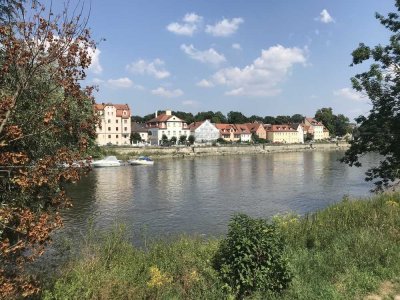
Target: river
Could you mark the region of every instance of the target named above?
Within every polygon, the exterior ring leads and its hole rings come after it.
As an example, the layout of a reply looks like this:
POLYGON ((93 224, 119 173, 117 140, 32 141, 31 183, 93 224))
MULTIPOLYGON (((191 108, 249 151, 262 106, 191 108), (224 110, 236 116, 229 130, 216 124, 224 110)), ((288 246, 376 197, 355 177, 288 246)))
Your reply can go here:
MULTIPOLYGON (((303 214, 317 210, 339 201, 346 195, 353 197, 368 196, 373 184, 364 181, 365 168, 352 168, 337 161, 344 153, 339 151, 328 151, 324 152, 300 152, 237 156, 215 156, 180 159, 165 159, 157 161, 153 166, 129 166, 95 169, 76 184, 69 186, 68 193, 73 201, 73 208, 64 212, 65 225, 64 232, 84 232, 89 220, 100 229, 108 228, 117 222, 126 224, 129 233, 134 240, 143 232, 152 237, 180 234, 220 235, 226 232, 229 219, 235 213, 242 212, 255 217, 270 217, 277 214, 292 212, 299 214, 303 214)), ((369 166, 377 158, 371 155, 364 158, 364 165, 369 166)))

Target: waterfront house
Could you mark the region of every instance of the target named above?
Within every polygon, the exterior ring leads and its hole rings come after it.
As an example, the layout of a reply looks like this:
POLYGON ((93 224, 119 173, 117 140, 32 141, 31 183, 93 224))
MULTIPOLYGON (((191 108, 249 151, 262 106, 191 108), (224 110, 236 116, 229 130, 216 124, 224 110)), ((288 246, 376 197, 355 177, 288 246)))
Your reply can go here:
POLYGON ((307 133, 312 134, 314 140, 321 140, 329 138, 329 132, 324 126, 321 122, 319 122, 313 118, 305 118, 304 122, 305 126, 309 126, 308 131, 307 133), (324 134, 324 129, 326 130, 324 134))
POLYGON ((130 123, 131 112, 128 104, 115 104, 109 103, 105 104, 103 103, 101 104, 95 104, 94 107, 95 111, 99 117, 100 121, 100 125, 96 127, 96 131, 97 135, 96 142, 99 145, 130 145, 131 121, 130 123))
POLYGON ((179 141, 180 137, 183 136, 189 137, 190 133, 190 129, 185 121, 173 115, 172 114, 171 110, 165 110, 167 111, 163 114, 158 115, 158 112, 156 112, 155 117, 147 122, 146 123, 146 128, 149 133, 149 140, 152 145, 160 145, 162 140, 162 136, 165 135, 170 141, 173 136, 179 141))
POLYGON ((140 135, 142 142, 147 143, 149 138, 148 134, 148 130, 145 126, 145 124, 143 124, 132 121, 131 124, 131 134, 133 134, 137 133, 140 135))
POLYGON ((228 142, 237 142, 239 141, 246 142, 251 140, 251 133, 245 124, 225 124, 219 123, 214 125, 219 129, 221 139, 222 138, 228 142))
POLYGON ((304 143, 304 133, 303 124, 299 123, 294 123, 290 125, 292 126, 291 127, 297 131, 298 133, 298 139, 297 143, 304 143))
POLYGON ((283 124, 281 125, 266 125, 265 127, 267 134, 267 139, 272 142, 275 143, 299 143, 299 140, 298 131, 288 124, 283 124))
POLYGON ((220 136, 220 132, 216 126, 208 120, 204 120, 206 121, 195 122, 190 124, 189 127, 192 136, 193 135, 194 136, 197 143, 210 142, 217 140, 220 136))
POLYGON ((254 134, 258 136, 258 138, 265 139, 267 138, 266 130, 265 129, 263 125, 263 124, 255 122, 253 123, 247 123, 245 124, 252 135, 253 134, 254 134))

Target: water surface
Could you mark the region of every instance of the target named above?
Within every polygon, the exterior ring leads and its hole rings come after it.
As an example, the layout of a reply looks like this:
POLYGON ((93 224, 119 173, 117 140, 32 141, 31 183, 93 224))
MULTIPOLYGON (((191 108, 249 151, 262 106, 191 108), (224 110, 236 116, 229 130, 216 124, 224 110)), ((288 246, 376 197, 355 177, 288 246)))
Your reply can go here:
MULTIPOLYGON (((167 159, 156 161, 154 166, 126 166, 115 168, 103 168, 95 169, 78 183, 69 187, 68 192, 73 200, 74 207, 64 213, 65 223, 65 231, 79 232, 85 229, 90 219, 101 229, 108 228, 116 222, 125 223, 132 238, 144 229, 148 235, 158 237, 168 234, 179 234, 184 233, 193 234, 218 235, 226 232, 228 220, 234 213, 241 212, 257 217, 270 217, 279 213, 293 212, 303 214, 323 208, 330 204, 341 200, 345 194, 355 197, 368 195, 373 184, 364 182, 364 168, 351 168, 337 161, 344 152, 295 152, 293 153, 275 153, 266 155, 230 156, 215 156, 186 159, 167 159)), ((366 167, 377 158, 369 155, 365 160, 366 167)))

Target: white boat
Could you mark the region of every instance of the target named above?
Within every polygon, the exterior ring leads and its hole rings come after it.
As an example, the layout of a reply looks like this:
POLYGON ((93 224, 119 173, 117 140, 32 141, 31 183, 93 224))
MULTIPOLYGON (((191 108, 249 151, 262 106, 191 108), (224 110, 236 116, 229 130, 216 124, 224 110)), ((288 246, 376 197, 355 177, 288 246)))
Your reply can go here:
POLYGON ((93 167, 116 167, 121 166, 121 164, 119 160, 114 156, 107 156, 106 158, 92 162, 91 165, 93 167))
POLYGON ((140 157, 136 159, 128 160, 128 163, 132 165, 153 165, 154 163, 154 161, 150 158, 146 156, 140 156, 140 157))

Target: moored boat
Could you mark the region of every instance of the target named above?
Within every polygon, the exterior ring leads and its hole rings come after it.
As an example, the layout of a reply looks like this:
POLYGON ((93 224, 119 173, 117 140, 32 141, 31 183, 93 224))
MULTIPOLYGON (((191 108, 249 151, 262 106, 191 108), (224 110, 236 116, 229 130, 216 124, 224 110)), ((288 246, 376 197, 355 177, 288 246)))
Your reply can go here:
POLYGON ((119 160, 114 156, 107 156, 106 158, 92 162, 91 165, 93 167, 116 167, 121 166, 121 164, 119 160))
POLYGON ((153 165, 154 163, 154 161, 150 158, 146 156, 141 156, 136 159, 128 160, 128 163, 132 165, 153 165))

